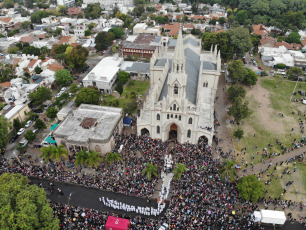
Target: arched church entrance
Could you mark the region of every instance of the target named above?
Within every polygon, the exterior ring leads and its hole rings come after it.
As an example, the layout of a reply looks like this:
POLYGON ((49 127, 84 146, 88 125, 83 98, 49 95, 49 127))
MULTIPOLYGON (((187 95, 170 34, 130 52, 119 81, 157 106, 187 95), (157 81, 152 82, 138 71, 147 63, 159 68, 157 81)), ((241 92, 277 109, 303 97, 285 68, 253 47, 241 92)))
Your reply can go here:
POLYGON ((198 140, 198 145, 200 149, 205 150, 203 149, 207 148, 208 144, 208 138, 207 137, 203 135, 204 136, 200 136, 198 140))
POLYGON ((169 139, 176 140, 177 138, 177 132, 178 128, 176 124, 172 124, 170 127, 169 134, 169 139))
POLYGON ((141 136, 150 136, 150 133, 148 129, 144 128, 142 129, 141 130, 141 136))

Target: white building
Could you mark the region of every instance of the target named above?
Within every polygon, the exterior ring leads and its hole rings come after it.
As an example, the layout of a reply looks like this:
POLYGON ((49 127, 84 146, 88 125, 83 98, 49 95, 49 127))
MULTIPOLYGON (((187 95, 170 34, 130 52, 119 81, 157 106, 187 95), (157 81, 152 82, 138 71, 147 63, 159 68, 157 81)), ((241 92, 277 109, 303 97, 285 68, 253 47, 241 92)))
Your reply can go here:
POLYGON ((161 32, 160 27, 148 27, 146 23, 137 23, 133 28, 133 35, 145 34, 149 34, 157 36, 161 36, 161 32))
POLYGON ((105 153, 110 152, 113 148, 115 143, 114 136, 115 135, 122 132, 123 124, 122 117, 123 119, 123 110, 120 108, 108 107, 95 105, 81 104, 77 109, 70 111, 64 121, 60 123, 56 129, 53 134, 57 143, 62 144, 70 148, 77 150, 82 149, 105 153))
POLYGON ((96 87, 103 93, 111 93, 117 76, 118 71, 119 73, 121 63, 123 62, 123 58, 122 58, 114 56, 110 57, 106 57, 99 62, 86 76, 83 80, 83 84, 85 88, 86 87, 91 86, 96 87))
POLYGON ((75 6, 75 0, 57 0, 57 5, 63 5, 67 8, 75 6))
POLYGON ((214 51, 206 52, 201 50, 201 40, 189 35, 184 38, 180 29, 174 52, 170 50, 170 46, 165 52, 155 52, 151 59, 150 88, 150 92, 145 101, 143 107, 137 120, 137 131, 139 135, 149 135, 153 138, 161 139, 165 141, 169 139, 176 139, 181 143, 187 142, 195 144, 199 141, 203 141, 211 145, 214 132, 214 100, 217 88, 220 73, 221 63, 220 52, 218 52, 216 47, 214 51))
POLYGON ((87 4, 96 3, 100 3, 101 7, 106 8, 113 7, 115 5, 133 5, 133 0, 83 0, 83 3, 87 4))
POLYGON ((76 25, 75 29, 74 30, 74 35, 77 37, 84 37, 85 35, 86 26, 84 25, 76 25))

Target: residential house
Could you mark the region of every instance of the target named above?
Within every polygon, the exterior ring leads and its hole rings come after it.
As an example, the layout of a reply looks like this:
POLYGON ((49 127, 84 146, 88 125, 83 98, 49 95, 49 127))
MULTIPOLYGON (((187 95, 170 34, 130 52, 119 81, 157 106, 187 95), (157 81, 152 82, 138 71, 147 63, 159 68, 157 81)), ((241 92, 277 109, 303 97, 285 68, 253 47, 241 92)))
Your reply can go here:
POLYGON ((116 27, 119 26, 117 27, 123 26, 124 22, 120 19, 116 18, 111 18, 113 19, 109 19, 109 21, 108 21, 111 27, 116 27))
POLYGON ((268 35, 268 31, 266 27, 264 25, 260 24, 256 25, 253 25, 253 33, 257 35, 260 35, 262 38, 268 35))
POLYGON ((63 5, 67 8, 75 6, 75 0, 57 0, 57 5, 63 5))
POLYGON ((157 36, 160 36, 161 34, 160 27, 148 27, 146 23, 137 23, 133 28, 133 35, 145 34, 149 34, 157 36))
POLYGON ((292 45, 284 41, 280 42, 276 42, 274 45, 274 47, 278 48, 279 47, 283 46, 286 47, 287 50, 293 50, 294 49, 292 45))
POLYGON ((178 34, 180 27, 180 23, 177 23, 173 24, 167 24, 163 25, 163 28, 166 33, 171 37, 172 37, 178 34))
POLYGON ((274 47, 274 45, 277 41, 277 39, 269 36, 267 36, 261 39, 260 40, 260 45, 258 46, 263 47, 274 47))
POLYGON ((86 26, 84 25, 76 25, 76 27, 74 29, 74 35, 77 37, 84 37, 85 35, 86 26))
POLYGON ((59 45, 64 44, 69 44, 69 45, 73 43, 76 43, 76 39, 75 36, 62 36, 58 43, 59 45))
POLYGON ((28 65, 27 67, 27 71, 31 74, 34 74, 35 73, 35 69, 36 67, 40 67, 41 61, 41 60, 36 59, 32 59, 28 65))
POLYGON ((81 8, 77 7, 71 7, 67 9, 67 15, 69 15, 71 17, 76 17, 80 14, 83 14, 83 12, 81 8))

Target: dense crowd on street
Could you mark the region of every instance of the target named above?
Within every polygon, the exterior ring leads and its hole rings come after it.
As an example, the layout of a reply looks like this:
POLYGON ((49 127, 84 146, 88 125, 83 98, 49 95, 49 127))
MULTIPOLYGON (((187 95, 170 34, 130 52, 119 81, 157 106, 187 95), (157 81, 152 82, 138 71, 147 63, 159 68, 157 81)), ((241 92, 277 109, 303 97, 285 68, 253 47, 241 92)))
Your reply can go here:
MULTIPOLYGON (((165 215, 157 220, 145 219, 141 217, 131 218, 131 229, 157 229, 164 222, 169 223, 172 229, 260 229, 263 228, 253 221, 251 215, 258 209, 258 205, 246 202, 240 199, 234 183, 222 180, 218 171, 221 161, 214 159, 210 147, 203 142, 197 145, 177 143, 172 151, 174 162, 185 164, 188 170, 183 174, 181 179, 172 181, 171 201, 165 215)), ((102 163, 94 175, 88 175, 65 170, 63 163, 51 162, 42 166, 31 164, 18 165, 17 160, 11 165, 4 159, 0 159, 0 172, 22 173, 24 175, 72 183, 137 196, 149 196, 153 194, 158 178, 149 181, 141 174, 147 162, 158 166, 159 176, 164 164, 164 156, 169 153, 170 141, 164 142, 144 136, 138 137, 134 135, 119 135, 115 137, 116 142, 115 151, 124 146, 121 152, 121 161, 115 163, 111 166, 102 163)), ((61 219, 61 229, 102 229, 109 215, 117 215, 113 213, 85 209, 52 203, 55 214, 61 219)), ((282 200, 262 199, 261 203, 266 204, 283 205, 282 200)), ((293 204, 286 202, 287 207, 293 204)), ((124 215, 123 218, 130 218, 124 215)), ((305 221, 301 219, 296 221, 305 221)))

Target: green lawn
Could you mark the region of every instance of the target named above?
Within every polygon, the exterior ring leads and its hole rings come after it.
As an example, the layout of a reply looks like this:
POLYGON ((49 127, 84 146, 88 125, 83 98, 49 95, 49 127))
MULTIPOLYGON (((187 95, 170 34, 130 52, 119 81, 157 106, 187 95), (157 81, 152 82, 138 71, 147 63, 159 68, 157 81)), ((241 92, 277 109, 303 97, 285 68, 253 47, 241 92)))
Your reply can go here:
MULTIPOLYGON (((283 132, 276 132, 269 129, 263 124, 256 108, 259 108, 259 102, 253 97, 247 96, 247 100, 249 101, 249 107, 253 112, 244 122, 250 127, 251 131, 245 133, 244 137, 239 142, 235 142, 235 148, 239 153, 241 149, 245 147, 247 148, 247 154, 243 157, 249 162, 253 161, 255 165, 260 162, 263 148, 268 148, 269 153, 270 152, 274 153, 274 152, 278 153, 282 152, 280 146, 276 144, 276 138, 287 147, 291 146, 291 144, 294 138, 300 139, 305 134, 301 134, 298 129, 294 132, 291 132, 292 127, 297 125, 298 123, 299 116, 297 115, 298 107, 303 108, 302 102, 297 103, 293 102, 289 100, 296 82, 292 82, 285 79, 280 79, 269 78, 265 79, 262 79, 257 83, 270 92, 270 107, 275 111, 270 116, 270 120, 276 121, 284 127, 283 132), (280 112, 284 114, 285 118, 281 118, 279 115, 280 112), (267 144, 272 144, 273 148, 269 148, 267 144), (252 155, 256 159, 251 160, 252 155), (293 110, 296 114, 292 114, 293 110), (258 151, 260 155, 256 155, 258 151)), ((296 91, 301 90, 306 91, 306 83, 299 83, 296 91)), ((296 95, 292 98, 299 98, 302 96, 296 95)), ((231 130, 235 131, 236 127, 231 130)), ((243 125, 241 129, 245 129, 243 125)), ((304 110, 300 111, 304 113, 304 110)))

